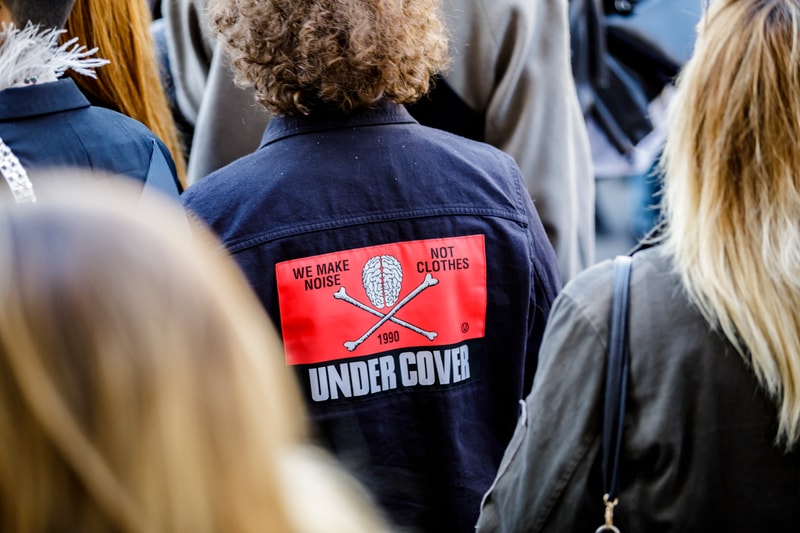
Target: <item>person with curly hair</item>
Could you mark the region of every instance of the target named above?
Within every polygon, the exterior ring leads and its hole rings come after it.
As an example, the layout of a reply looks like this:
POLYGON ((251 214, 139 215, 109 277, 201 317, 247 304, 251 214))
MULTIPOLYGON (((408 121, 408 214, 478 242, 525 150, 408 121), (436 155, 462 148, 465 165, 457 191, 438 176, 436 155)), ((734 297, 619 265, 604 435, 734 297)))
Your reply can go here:
MULTIPOLYGON (((438 77, 430 93, 407 108, 420 123, 488 143, 512 155, 519 166, 559 262, 562 280, 568 280, 595 262, 595 179, 587 134, 570 66, 569 30, 564 0, 495 0, 442 0, 441 7, 450 35, 450 67, 438 77)), ((208 26, 204 0, 166 0, 162 6, 163 17, 152 29, 163 41, 166 82, 174 88, 173 104, 177 118, 187 131, 188 159, 187 182, 191 184, 257 148, 269 117, 256 102, 253 88, 235 86, 231 66, 221 46, 217 46, 208 26)))
POLYGON ((557 260, 514 159, 493 146, 418 124, 403 106, 422 97, 448 62, 448 40, 436 0, 377 1, 215 0, 208 5, 208 19, 232 63, 238 82, 253 85, 258 102, 272 114, 259 149, 190 186, 182 197, 187 208, 214 230, 245 273, 283 338, 286 363, 294 369, 310 412, 316 438, 339 457, 375 496, 394 524, 403 531, 473 532, 482 494, 488 489, 519 414, 519 403, 532 383, 539 345, 550 306, 561 286, 557 260))

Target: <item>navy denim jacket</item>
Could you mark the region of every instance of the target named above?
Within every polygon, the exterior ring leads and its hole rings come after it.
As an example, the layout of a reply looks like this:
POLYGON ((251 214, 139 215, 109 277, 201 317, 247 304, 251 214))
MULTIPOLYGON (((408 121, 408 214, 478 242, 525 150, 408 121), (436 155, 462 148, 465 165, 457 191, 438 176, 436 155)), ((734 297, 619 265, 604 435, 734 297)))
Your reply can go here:
POLYGON ((51 83, 11 88, 0 91, 0 136, 15 154, 24 168, 32 175, 36 170, 57 167, 86 168, 135 179, 176 199, 181 189, 172 157, 163 142, 143 124, 118 112, 91 105, 72 79, 66 78, 51 83))
POLYGON ((520 411, 519 402, 530 388, 545 321, 561 282, 555 257, 513 158, 492 147, 418 124, 403 107, 384 101, 375 108, 343 118, 330 116, 275 118, 269 122, 259 149, 190 186, 182 197, 187 208, 211 226, 245 273, 285 341, 287 363, 295 367, 319 440, 337 454, 373 492, 394 523, 412 531, 472 531, 478 515, 480 499, 491 483, 520 411))

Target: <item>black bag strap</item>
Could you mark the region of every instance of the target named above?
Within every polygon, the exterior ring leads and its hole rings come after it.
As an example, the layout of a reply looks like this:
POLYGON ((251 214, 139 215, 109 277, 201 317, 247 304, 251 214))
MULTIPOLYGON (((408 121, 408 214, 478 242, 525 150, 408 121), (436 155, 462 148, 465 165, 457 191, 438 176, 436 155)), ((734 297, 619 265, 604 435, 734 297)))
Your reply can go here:
POLYGON ((618 504, 619 482, 618 475, 626 396, 628 369, 628 353, 627 332, 629 289, 632 264, 632 257, 620 255, 615 258, 613 268, 611 309, 605 395, 603 418, 602 453, 602 470, 605 511, 605 524, 596 531, 619 531, 613 524, 613 509, 618 504))

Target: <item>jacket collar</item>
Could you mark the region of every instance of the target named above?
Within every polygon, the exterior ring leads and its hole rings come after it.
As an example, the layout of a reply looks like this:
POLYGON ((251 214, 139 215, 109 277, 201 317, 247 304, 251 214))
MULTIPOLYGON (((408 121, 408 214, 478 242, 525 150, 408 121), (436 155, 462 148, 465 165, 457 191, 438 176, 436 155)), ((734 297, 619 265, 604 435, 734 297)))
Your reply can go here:
POLYGON ((264 133, 259 148, 291 136, 321 131, 346 128, 390 124, 416 124, 417 122, 403 106, 392 102, 387 99, 382 99, 369 109, 358 111, 348 115, 332 114, 316 114, 309 116, 279 116, 271 118, 264 133))
POLYGON ((0 91, 0 121, 5 121, 50 114, 91 106, 89 102, 71 78, 65 78, 55 82, 19 87, 13 87, 0 91))

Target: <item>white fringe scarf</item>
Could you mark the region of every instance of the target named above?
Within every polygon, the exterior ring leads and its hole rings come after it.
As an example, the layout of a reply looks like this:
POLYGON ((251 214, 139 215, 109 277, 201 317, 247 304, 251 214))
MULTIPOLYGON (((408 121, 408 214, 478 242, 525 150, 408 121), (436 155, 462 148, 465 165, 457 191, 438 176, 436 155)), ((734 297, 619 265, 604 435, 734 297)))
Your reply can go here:
POLYGON ((39 26, 28 23, 24 29, 19 29, 12 24, 0 26, 0 91, 12 87, 55 81, 70 69, 80 74, 95 78, 94 69, 109 63, 108 60, 90 57, 97 52, 97 48, 87 50, 85 46, 77 44, 79 38, 75 37, 60 45, 58 43, 59 36, 67 30, 52 28, 39 32, 39 26))

